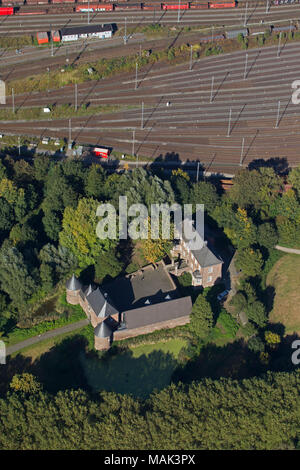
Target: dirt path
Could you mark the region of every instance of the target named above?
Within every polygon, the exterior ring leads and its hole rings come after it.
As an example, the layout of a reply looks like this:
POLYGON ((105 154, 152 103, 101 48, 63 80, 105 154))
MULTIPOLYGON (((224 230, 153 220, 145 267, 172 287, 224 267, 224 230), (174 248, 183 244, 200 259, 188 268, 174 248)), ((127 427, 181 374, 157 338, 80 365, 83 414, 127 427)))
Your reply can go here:
POLYGON ((66 333, 79 329, 89 324, 89 319, 85 319, 80 321, 67 325, 63 327, 48 331, 42 334, 28 339, 8 347, 7 346, 6 353, 6 357, 24 348, 35 344, 45 340, 46 339, 52 338, 60 335, 66 333))
POLYGON ((274 247, 278 250, 288 253, 296 254, 300 255, 300 249, 296 249, 283 247, 278 245, 277 245, 274 247))

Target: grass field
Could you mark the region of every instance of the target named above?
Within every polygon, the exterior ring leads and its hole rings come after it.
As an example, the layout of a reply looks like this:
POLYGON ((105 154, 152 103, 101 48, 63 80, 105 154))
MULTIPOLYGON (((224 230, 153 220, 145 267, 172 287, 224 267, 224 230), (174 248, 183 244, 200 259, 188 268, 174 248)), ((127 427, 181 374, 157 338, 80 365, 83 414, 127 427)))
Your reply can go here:
POLYGON ((155 390, 160 390, 170 384, 170 380, 173 372, 178 365, 177 359, 178 354, 182 347, 186 345, 185 341, 181 339, 173 339, 166 342, 160 342, 153 344, 148 344, 126 349, 123 353, 118 352, 115 356, 107 356, 102 359, 96 358, 88 358, 82 353, 80 359, 85 375, 87 382, 94 392, 102 390, 113 391, 119 393, 130 393, 135 396, 141 397, 145 397, 155 390))
POLYGON ((289 255, 284 256, 274 265, 267 278, 267 286, 270 288, 274 287, 274 299, 273 308, 270 314, 270 321, 274 323, 280 323, 284 325, 287 333, 300 332, 300 291, 299 287, 300 273, 300 255, 289 255))

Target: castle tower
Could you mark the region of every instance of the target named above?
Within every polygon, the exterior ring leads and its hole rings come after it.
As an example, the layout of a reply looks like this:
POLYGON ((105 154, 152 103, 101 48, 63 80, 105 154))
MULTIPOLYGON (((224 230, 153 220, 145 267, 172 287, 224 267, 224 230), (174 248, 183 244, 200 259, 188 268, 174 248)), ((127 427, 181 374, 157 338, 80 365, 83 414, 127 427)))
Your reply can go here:
POLYGON ((67 302, 73 305, 78 304, 79 302, 79 291, 81 290, 82 286, 81 282, 77 279, 75 275, 73 274, 71 278, 66 282, 66 298, 67 302))
POLYGON ((98 324, 94 330, 94 335, 95 349, 98 350, 106 350, 110 348, 112 337, 112 331, 111 329, 105 321, 104 321, 99 324, 98 324))

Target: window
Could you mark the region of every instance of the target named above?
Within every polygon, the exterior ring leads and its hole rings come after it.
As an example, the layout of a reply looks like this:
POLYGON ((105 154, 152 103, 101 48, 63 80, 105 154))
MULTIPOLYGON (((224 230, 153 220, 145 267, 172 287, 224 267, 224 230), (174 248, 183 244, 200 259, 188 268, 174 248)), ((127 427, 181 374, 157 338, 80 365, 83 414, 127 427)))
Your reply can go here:
POLYGON ((208 277, 207 281, 210 282, 212 282, 212 276, 208 276, 208 277))
POLYGON ((208 273, 212 273, 213 271, 213 267, 209 267, 208 272, 208 273))

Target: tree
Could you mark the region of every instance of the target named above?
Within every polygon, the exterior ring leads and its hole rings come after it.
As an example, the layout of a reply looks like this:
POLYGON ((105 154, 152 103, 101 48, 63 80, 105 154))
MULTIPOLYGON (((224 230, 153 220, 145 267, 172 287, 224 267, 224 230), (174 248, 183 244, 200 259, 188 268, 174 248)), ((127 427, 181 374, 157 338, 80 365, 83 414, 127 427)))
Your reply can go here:
POLYGON ((247 300, 243 292, 238 291, 232 298, 230 302, 230 304, 234 306, 234 307, 237 311, 239 313, 245 310, 247 305, 247 300))
POLYGON ((14 247, 10 247, 2 246, 0 253, 0 275, 1 289, 8 294, 12 301, 15 302, 18 308, 24 306, 24 304, 31 296, 36 288, 35 282, 31 276, 22 254, 14 247))
POLYGON ((258 233, 257 240, 260 245, 270 249, 274 248, 278 241, 278 234, 274 224, 268 222, 261 224, 258 228, 258 233))
POLYGON ((200 294, 197 298, 193 306, 191 315, 190 316, 190 321, 189 328, 198 338, 203 339, 207 337, 210 331, 213 326, 213 313, 211 309, 210 305, 203 295, 204 294, 200 294))
POLYGON ((106 173, 102 166, 100 165, 93 164, 90 168, 87 174, 85 186, 85 192, 88 197, 93 197, 97 199, 101 199, 104 195, 104 186, 106 177, 106 173))
POLYGON ((116 250, 113 249, 108 252, 104 252, 96 259, 95 266, 95 276, 97 280, 102 281, 107 277, 114 278, 120 274, 122 270, 124 265, 119 256, 117 255, 116 250))
POLYGON ((248 348, 254 352, 263 352, 264 350, 264 344, 262 340, 257 336, 253 336, 255 337, 250 338, 248 342, 248 348))
MULTIPOLYGON (((62 279, 64 279, 76 270, 78 266, 78 261, 75 255, 67 248, 60 245, 57 247, 49 243, 44 245, 39 254, 39 258, 42 264, 50 266, 51 270, 51 278, 55 284, 62 279)), ((48 268, 48 274, 50 271, 48 268)))
POLYGON ((14 212, 11 205, 2 197, 0 197, 0 230, 3 231, 9 231, 13 225, 15 219, 14 214, 14 212))
POLYGON ((152 238, 151 229, 151 220, 149 216, 148 221, 148 239, 140 239, 141 245, 141 250, 144 257, 149 263, 154 263, 159 261, 165 257, 172 247, 172 242, 174 235, 174 228, 172 224, 170 224, 170 234, 169 238, 163 238, 162 229, 162 222, 161 217, 159 223, 159 238, 157 239, 152 238))
POLYGON ((219 197, 215 188, 212 184, 204 181, 201 181, 194 184, 191 189, 190 196, 190 203, 195 204, 193 205, 200 204, 204 204, 204 209, 211 215, 213 211, 219 203, 219 197))
POLYGON ((246 313, 249 319, 250 320, 254 322, 257 326, 261 328, 265 327, 268 321, 265 308, 263 304, 257 300, 247 306, 246 313))
POLYGON ((96 233, 96 227, 99 220, 96 215, 97 208, 99 204, 95 199, 81 198, 75 210, 71 207, 66 207, 63 217, 62 225, 63 229, 59 235, 59 240, 61 245, 69 249, 70 252, 74 254, 79 263, 79 267, 85 267, 95 263, 96 259, 100 256, 103 251, 109 251, 110 248, 116 245, 116 241, 108 239, 99 239, 96 233))
POLYGON ((23 374, 18 374, 14 375, 11 381, 10 386, 14 391, 28 393, 36 393, 42 390, 42 386, 41 385, 38 381, 35 376, 29 373, 21 373, 23 374))
POLYGON ((176 197, 176 201, 180 204, 186 204, 189 202, 190 196, 190 191, 189 180, 183 175, 179 173, 173 173, 177 170, 173 170, 172 173, 171 180, 171 184, 174 191, 176 197))
POLYGON ((288 177, 288 181, 293 187, 296 191, 299 199, 300 195, 300 165, 297 167, 292 169, 289 174, 288 177))
POLYGON ((252 277, 259 275, 261 272, 263 264, 263 260, 261 252, 250 247, 243 250, 238 250, 236 257, 236 266, 241 269, 244 275, 252 277))

